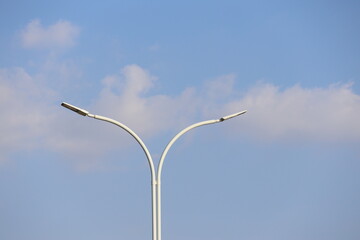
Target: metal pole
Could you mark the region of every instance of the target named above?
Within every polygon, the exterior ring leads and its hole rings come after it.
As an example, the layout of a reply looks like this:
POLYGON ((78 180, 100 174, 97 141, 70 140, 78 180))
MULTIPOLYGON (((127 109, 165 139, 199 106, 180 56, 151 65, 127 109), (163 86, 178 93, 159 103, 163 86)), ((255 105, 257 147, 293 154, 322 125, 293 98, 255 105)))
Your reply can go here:
POLYGON ((157 220, 158 220, 157 224, 158 228, 157 230, 158 238, 157 240, 161 240, 161 175, 163 163, 168 152, 171 147, 175 142, 175 141, 183 135, 190 130, 195 128, 198 127, 210 124, 221 122, 222 120, 218 119, 220 120, 212 120, 204 121, 197 123, 191 125, 181 131, 176 135, 173 138, 167 145, 162 154, 160 160, 157 173, 157 220))
POLYGON ((156 212, 157 214, 156 206, 157 208, 156 199, 156 175, 155 169, 151 155, 149 151, 146 146, 138 135, 124 124, 110 118, 105 117, 98 115, 91 114, 86 110, 77 107, 67 103, 64 102, 60 105, 79 114, 83 116, 87 116, 95 119, 111 123, 121 128, 130 134, 139 144, 142 148, 147 158, 149 164, 151 176, 151 183, 152 205, 152 240, 157 240, 157 219, 156 212))
POLYGON ((147 158, 149 164, 151 176, 151 183, 152 205, 152 240, 161 240, 161 176, 163 163, 166 156, 169 150, 176 140, 190 130, 202 126, 222 122, 231 118, 238 116, 247 112, 246 110, 220 118, 220 119, 204 121, 197 123, 191 125, 181 131, 176 135, 170 141, 165 148, 161 156, 158 167, 157 172, 155 172, 155 167, 151 156, 146 146, 138 135, 125 125, 117 121, 110 118, 105 117, 98 115, 91 114, 85 110, 63 102, 61 105, 83 116, 87 116, 95 119, 111 123, 123 129, 131 135, 139 143, 143 150, 147 158))
POLYGON ((146 146, 138 135, 125 125, 119 122, 109 118, 97 115, 89 114, 87 114, 88 117, 92 117, 92 118, 111 123, 118 126, 123 129, 136 139, 135 140, 139 143, 143 150, 147 158, 149 164, 151 175, 151 183, 152 205, 152 238, 153 240, 157 240, 157 212, 156 207, 157 209, 156 198, 156 187, 157 183, 156 180, 155 169, 151 155, 149 151, 146 146))

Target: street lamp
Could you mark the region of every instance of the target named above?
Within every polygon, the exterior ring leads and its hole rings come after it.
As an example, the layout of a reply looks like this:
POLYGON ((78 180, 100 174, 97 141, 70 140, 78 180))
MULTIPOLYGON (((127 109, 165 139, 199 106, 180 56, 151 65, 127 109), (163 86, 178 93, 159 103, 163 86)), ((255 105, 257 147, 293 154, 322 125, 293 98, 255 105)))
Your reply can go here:
POLYGON ((123 129, 131 135, 139 144, 143 150, 147 158, 149 165, 151 177, 151 183, 152 205, 152 240, 161 240, 161 175, 163 163, 166 156, 169 150, 176 140, 189 131, 194 128, 206 125, 222 122, 229 119, 236 117, 243 114, 247 112, 246 110, 219 118, 219 119, 203 121, 198 123, 193 124, 184 129, 172 138, 165 148, 162 154, 156 171, 151 155, 146 146, 143 142, 138 135, 125 125, 119 122, 109 118, 98 115, 91 114, 86 110, 77 107, 64 102, 60 105, 79 114, 83 116, 87 116, 96 119, 111 123, 118 126, 123 129))

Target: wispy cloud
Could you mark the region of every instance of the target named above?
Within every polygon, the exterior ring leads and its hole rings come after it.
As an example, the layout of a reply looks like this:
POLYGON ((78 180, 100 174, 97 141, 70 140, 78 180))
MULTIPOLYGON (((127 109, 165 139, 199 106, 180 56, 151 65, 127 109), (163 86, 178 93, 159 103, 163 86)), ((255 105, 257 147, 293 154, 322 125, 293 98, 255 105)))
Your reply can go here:
POLYGON ((173 128, 183 127, 187 124, 209 118, 215 118, 246 109, 250 111, 241 121, 230 125, 234 130, 238 129, 257 139, 266 140, 282 140, 291 138, 295 139, 328 141, 360 140, 360 96, 353 92, 350 84, 336 84, 322 88, 304 88, 300 86, 295 86, 283 89, 271 84, 258 84, 252 88, 245 91, 240 91, 234 88, 235 75, 225 75, 209 81, 199 88, 187 88, 177 96, 163 95, 152 95, 147 92, 155 85, 156 78, 138 65, 128 65, 118 74, 112 75, 103 79, 103 88, 91 108, 98 112, 112 116, 134 127, 140 134, 151 137, 173 128))
POLYGON ((159 51, 161 48, 159 44, 155 44, 151 45, 148 49, 149 51, 154 52, 159 51))
MULTIPOLYGON (((186 89, 176 96, 150 94, 151 90, 156 84, 157 78, 138 65, 127 65, 118 73, 104 77, 102 81, 103 86, 98 95, 92 99, 93 104, 89 106, 80 106, 96 114, 104 115, 121 121, 133 129, 141 136, 147 138, 160 135, 172 129, 178 129, 194 122, 218 117, 245 109, 249 111, 240 121, 230 121, 226 125, 231 128, 230 134, 242 133, 253 139, 279 141, 291 139, 330 141, 360 141, 360 96, 352 91, 350 84, 337 84, 322 88, 305 88, 298 86, 282 89, 271 84, 259 84, 246 91, 240 91, 234 88, 235 75, 224 75, 207 82, 202 87, 186 89)), ((115 140, 110 128, 104 128, 90 120, 86 121, 61 111, 55 96, 62 94, 47 88, 22 68, 0 70, 0 109, 2 116, 0 147, 3 152, 11 153, 15 149, 44 146, 55 151, 75 155, 84 155, 96 158, 110 149, 118 148, 120 139, 115 140), (94 137, 88 136, 90 128, 94 137), (98 141, 97 135, 104 141, 98 141)), ((72 99, 62 99, 70 103, 72 99)))
POLYGON ((198 108, 194 89, 185 89, 179 96, 159 95, 149 95, 148 92, 155 84, 156 78, 148 73, 147 71, 137 65, 128 65, 123 68, 119 74, 106 77, 103 80, 103 88, 95 102, 93 108, 100 112, 111 115, 133 126, 142 134, 148 136, 152 136, 179 124, 187 118, 192 118, 198 108))
POLYGON ((50 107, 48 100, 54 97, 54 92, 36 84, 32 76, 30 76, 23 68, 15 68, 13 69, 0 69, 0 109, 1 113, 0 136, 0 149, 2 153, 2 157, 0 157, 0 161, 5 159, 7 153, 16 150, 28 149, 39 145, 39 137, 47 133, 46 127, 49 122, 47 115, 42 113, 50 107))
POLYGON ((241 124, 246 127, 240 128, 249 135, 263 140, 296 139, 309 141, 313 140, 328 141, 334 142, 360 140, 360 96, 352 91, 351 84, 336 84, 323 88, 303 88, 300 86, 295 86, 282 90, 278 87, 271 84, 259 84, 247 92, 244 97, 226 104, 226 110, 235 110, 244 107, 249 109, 249 113, 241 124))
POLYGON ((79 33, 79 28, 70 22, 62 20, 57 21, 56 23, 45 28, 37 18, 28 23, 26 27, 21 32, 21 40, 23 47, 28 48, 64 48, 73 46, 79 33))

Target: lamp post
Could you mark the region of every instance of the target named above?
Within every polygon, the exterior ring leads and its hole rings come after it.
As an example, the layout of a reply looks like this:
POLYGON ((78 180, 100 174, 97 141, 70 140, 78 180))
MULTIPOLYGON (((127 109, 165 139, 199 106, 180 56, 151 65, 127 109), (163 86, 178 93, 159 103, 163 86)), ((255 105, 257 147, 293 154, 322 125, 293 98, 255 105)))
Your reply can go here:
POLYGON ((138 135, 125 125, 115 120, 105 117, 98 115, 94 115, 85 110, 64 102, 60 105, 79 114, 83 116, 87 116, 95 119, 111 123, 121 128, 130 134, 139 144, 143 150, 147 158, 149 164, 151 179, 152 208, 152 240, 161 240, 161 175, 163 163, 166 156, 169 150, 176 140, 189 131, 194 128, 206 125, 222 122, 229 119, 236 117, 243 114, 247 112, 246 110, 237 113, 222 117, 218 119, 199 122, 191 125, 181 131, 176 135, 170 141, 165 148, 161 156, 158 166, 157 172, 150 153, 146 146, 138 135))

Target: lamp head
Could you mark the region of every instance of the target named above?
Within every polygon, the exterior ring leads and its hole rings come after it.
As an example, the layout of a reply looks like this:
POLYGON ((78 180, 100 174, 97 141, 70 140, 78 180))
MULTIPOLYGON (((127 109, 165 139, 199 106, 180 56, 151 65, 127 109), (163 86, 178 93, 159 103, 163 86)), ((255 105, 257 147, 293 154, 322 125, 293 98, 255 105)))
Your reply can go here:
POLYGON ((62 106, 79 114, 83 116, 87 116, 89 113, 89 112, 85 110, 72 105, 64 102, 62 102, 61 105, 62 106))
POLYGON ((221 118, 220 119, 221 122, 227 120, 238 116, 243 114, 247 112, 247 110, 245 110, 234 114, 228 115, 221 118))

